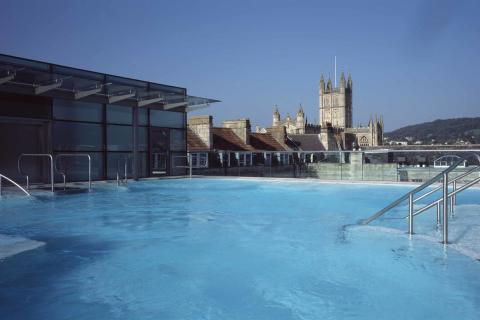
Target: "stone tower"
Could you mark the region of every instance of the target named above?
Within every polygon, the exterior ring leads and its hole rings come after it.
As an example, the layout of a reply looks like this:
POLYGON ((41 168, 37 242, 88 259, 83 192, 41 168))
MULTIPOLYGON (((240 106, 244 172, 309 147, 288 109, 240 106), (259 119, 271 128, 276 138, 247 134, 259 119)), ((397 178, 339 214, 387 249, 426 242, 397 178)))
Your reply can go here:
POLYGON ((352 127, 352 85, 353 87, 351 76, 348 77, 348 81, 345 81, 344 73, 342 71, 339 83, 337 88, 329 79, 325 88, 325 81, 322 74, 320 81, 319 88, 319 110, 320 122, 322 126, 328 126, 328 124, 334 127, 343 129, 352 127))
POLYGON ((302 106, 300 105, 299 109, 296 115, 296 125, 295 123, 297 134, 305 134, 305 116, 304 111, 302 106))
POLYGON ((278 109, 279 108, 275 106, 275 109, 273 115, 273 119, 272 126, 275 127, 280 125, 281 121, 280 114, 278 109))

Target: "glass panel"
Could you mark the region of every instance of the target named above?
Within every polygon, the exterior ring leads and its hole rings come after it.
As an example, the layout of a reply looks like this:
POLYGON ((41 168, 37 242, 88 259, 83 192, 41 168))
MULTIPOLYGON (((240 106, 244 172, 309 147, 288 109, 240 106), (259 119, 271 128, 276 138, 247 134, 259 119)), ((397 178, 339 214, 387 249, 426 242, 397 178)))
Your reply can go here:
POLYGON ((36 97, 4 93, 0 93, 0 116, 21 117, 34 118, 51 119, 51 99, 46 97, 36 97))
POLYGON ((103 116, 103 107, 101 104, 82 102, 84 101, 77 101, 58 99, 54 99, 53 106, 53 113, 54 119, 65 120, 89 121, 94 122, 102 122, 103 116))
POLYGON ((150 137, 151 135, 150 141, 151 139, 151 151, 154 152, 163 152, 168 150, 169 148, 170 143, 169 138, 169 129, 151 128, 150 137))
POLYGON ((76 123, 55 121, 53 124, 53 151, 103 151, 103 134, 102 125, 98 124, 80 123, 76 123))
POLYGON ((127 106, 109 105, 107 105, 107 122, 109 123, 126 124, 132 124, 132 108, 127 106))
POLYGON ((113 152, 109 152, 107 155, 107 179, 116 179, 118 171, 119 179, 124 179, 125 175, 125 159, 127 162, 127 177, 131 179, 133 175, 132 168, 132 158, 131 153, 113 152))
POLYGON ((138 127, 138 135, 137 139, 138 147, 138 151, 148 151, 148 128, 144 127, 138 127))
POLYGON ((132 126, 111 125, 107 125, 107 151, 132 151, 132 126))
POLYGON ((144 108, 139 108, 138 113, 138 124, 140 125, 147 126, 148 124, 148 109, 144 108))
MULTIPOLYGON (((88 181, 88 157, 61 157, 57 159, 56 163, 58 170, 62 171, 66 173, 66 178, 67 182, 78 181, 88 181)), ((89 152, 91 159, 91 176, 92 180, 99 180, 103 179, 103 164, 104 154, 100 152, 89 152)), ((56 174, 56 182, 63 182, 63 178, 56 174)))
POLYGON ((171 175, 183 175, 187 174, 188 170, 189 169, 185 168, 187 165, 187 161, 186 154, 184 153, 176 152, 172 152, 171 155, 171 175))
POLYGON ((171 131, 170 129, 170 149, 173 151, 182 151, 186 150, 185 131, 183 130, 176 130, 172 129, 171 131))
POLYGON ((163 175, 167 174, 167 153, 165 152, 153 152, 152 155, 152 175, 163 175))
POLYGON ((150 109, 150 125, 153 126, 163 127, 178 128, 185 128, 184 117, 184 113, 180 112, 174 112, 159 110, 150 109))
POLYGON ((147 177, 148 175, 148 153, 139 153, 138 156, 138 173, 139 177, 147 177))

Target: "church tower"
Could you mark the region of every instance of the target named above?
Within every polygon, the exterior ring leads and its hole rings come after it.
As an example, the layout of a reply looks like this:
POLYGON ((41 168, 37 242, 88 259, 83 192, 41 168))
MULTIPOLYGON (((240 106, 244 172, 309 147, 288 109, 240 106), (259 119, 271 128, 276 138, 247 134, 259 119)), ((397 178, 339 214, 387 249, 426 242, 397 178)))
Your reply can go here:
POLYGON ((273 115, 273 119, 272 126, 274 127, 279 126, 281 121, 280 120, 280 114, 278 108, 279 107, 275 107, 275 109, 273 115))
POLYGON ((351 76, 348 77, 348 81, 345 80, 344 72, 342 72, 338 86, 332 83, 331 79, 328 79, 327 85, 325 88, 325 81, 322 74, 320 81, 319 90, 319 110, 320 124, 325 127, 329 125, 334 127, 343 129, 352 127, 353 118, 352 115, 352 88, 353 86, 351 76))
POLYGON ((299 109, 296 115, 296 125, 295 123, 296 129, 296 133, 299 134, 305 134, 305 116, 304 111, 302 106, 300 105, 299 109))

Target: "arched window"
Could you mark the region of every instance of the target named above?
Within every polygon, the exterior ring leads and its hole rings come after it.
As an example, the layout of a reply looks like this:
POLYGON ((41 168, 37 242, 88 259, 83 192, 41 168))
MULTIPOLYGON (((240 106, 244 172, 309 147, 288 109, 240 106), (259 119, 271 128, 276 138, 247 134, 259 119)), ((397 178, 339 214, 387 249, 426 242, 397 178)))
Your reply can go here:
POLYGON ((359 141, 359 145, 362 147, 367 146, 369 146, 368 138, 366 136, 362 136, 359 141))

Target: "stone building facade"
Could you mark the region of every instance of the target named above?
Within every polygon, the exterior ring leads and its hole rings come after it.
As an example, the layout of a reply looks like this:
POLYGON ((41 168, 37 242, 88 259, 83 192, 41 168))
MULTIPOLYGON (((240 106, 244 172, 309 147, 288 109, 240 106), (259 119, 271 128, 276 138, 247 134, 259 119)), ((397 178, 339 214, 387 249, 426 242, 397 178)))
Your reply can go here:
POLYGON ((329 78, 326 84, 322 74, 319 85, 319 124, 309 124, 306 119, 302 105, 293 120, 288 113, 286 118, 282 121, 278 107, 274 109, 272 127, 268 129, 274 131, 279 127, 284 127, 287 134, 293 135, 312 134, 318 134, 320 139, 326 150, 347 150, 359 147, 372 147, 382 145, 383 139, 383 117, 376 117, 370 119, 368 126, 364 127, 353 127, 353 82, 351 76, 346 80, 343 72, 342 72, 338 86, 335 86, 329 78))

